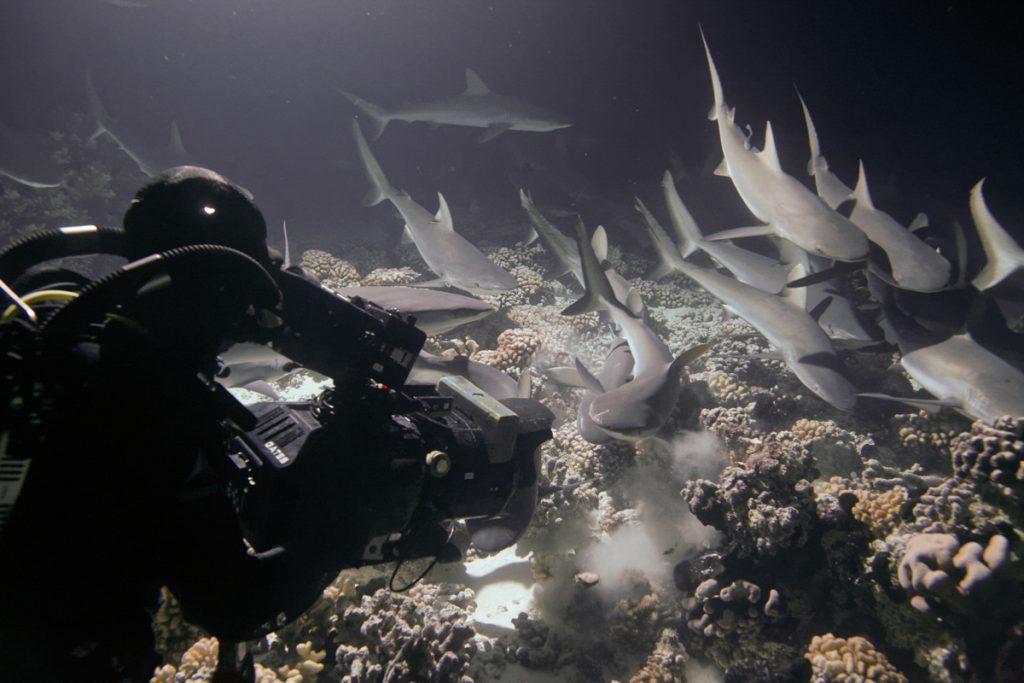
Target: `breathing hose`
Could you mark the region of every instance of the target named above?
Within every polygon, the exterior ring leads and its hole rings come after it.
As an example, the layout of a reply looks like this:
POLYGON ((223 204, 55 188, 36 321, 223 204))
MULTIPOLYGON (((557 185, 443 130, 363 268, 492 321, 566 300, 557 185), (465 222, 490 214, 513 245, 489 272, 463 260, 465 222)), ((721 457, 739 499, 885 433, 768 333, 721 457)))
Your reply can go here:
POLYGON ((0 278, 12 284, 28 269, 45 261, 65 257, 101 253, 126 256, 126 246, 125 233, 117 229, 100 228, 89 225, 48 230, 36 233, 17 239, 0 252, 0 278))
POLYGON ((254 259, 240 251, 220 245, 202 244, 177 248, 140 259, 84 287, 76 298, 70 301, 49 318, 40 330, 41 341, 49 348, 59 347, 67 342, 88 323, 104 312, 118 305, 126 303, 137 294, 139 289, 159 275, 168 275, 173 282, 176 273, 186 277, 194 275, 195 267, 216 265, 218 274, 228 282, 244 284, 243 295, 249 303, 265 308, 273 308, 281 302, 281 292, 270 274, 254 259))

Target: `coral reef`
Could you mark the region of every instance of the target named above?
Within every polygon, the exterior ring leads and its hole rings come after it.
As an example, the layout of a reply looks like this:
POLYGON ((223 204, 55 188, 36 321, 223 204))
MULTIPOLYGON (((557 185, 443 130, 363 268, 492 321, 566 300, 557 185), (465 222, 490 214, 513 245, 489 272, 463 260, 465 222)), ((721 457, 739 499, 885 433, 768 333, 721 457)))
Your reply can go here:
POLYGON ((812 683, 907 683, 907 678, 901 673, 865 638, 858 636, 843 639, 827 632, 826 634, 812 637, 805 656, 812 665, 812 683))

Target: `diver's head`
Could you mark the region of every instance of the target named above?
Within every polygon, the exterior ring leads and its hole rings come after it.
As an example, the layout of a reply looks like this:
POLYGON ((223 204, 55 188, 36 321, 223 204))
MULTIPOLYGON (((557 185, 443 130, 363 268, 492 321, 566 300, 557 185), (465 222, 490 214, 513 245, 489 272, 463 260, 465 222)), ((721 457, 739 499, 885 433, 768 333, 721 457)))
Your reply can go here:
POLYGON ((195 166, 180 166, 165 171, 152 179, 138 191, 124 217, 124 229, 128 243, 129 257, 135 259, 191 244, 215 244, 230 247, 246 253, 265 266, 270 261, 266 244, 267 231, 264 218, 253 202, 251 194, 215 172, 195 166))

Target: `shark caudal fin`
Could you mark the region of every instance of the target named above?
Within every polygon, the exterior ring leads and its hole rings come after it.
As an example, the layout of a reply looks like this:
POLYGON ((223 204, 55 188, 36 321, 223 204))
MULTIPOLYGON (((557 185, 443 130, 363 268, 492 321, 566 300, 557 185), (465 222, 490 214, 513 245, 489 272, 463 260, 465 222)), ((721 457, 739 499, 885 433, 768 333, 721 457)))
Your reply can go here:
POLYGON ((663 176, 662 183, 665 199, 676 235, 679 252, 684 259, 689 257, 698 247, 699 243, 703 240, 703 236, 695 220, 683 203, 671 175, 667 171, 663 176))
POLYGON ((714 101, 713 105, 708 115, 709 120, 713 121, 717 120, 726 107, 721 82, 705 36, 701 26, 700 33, 708 64, 711 81, 713 89, 714 101))
POLYGON ((658 265, 645 277, 653 281, 662 279, 676 270, 674 263, 673 253, 675 246, 664 230, 640 199, 636 198, 634 202, 634 206, 644 219, 648 234, 658 255, 658 265))
POLYGON ((188 157, 188 152, 183 144, 182 138, 179 127, 176 121, 172 120, 170 126, 169 151, 173 154, 175 159, 183 159, 188 157))
POLYGON ((365 196, 362 202, 363 206, 373 206, 394 195, 395 190, 388 181, 366 141, 358 122, 353 119, 352 124, 353 135, 367 176, 372 186, 365 196))
POLYGON ((391 115, 383 108, 375 104, 343 90, 338 89, 339 92, 354 105, 367 115, 371 126, 371 137, 375 140, 381 136, 388 123, 391 119, 391 115))
POLYGON ((987 258, 986 265, 971 282, 980 292, 995 286, 1015 273, 1024 270, 1024 250, 1006 231, 996 219, 989 209, 983 195, 984 178, 972 188, 970 199, 971 214, 987 258))
POLYGON ((591 244, 591 240, 581 219, 577 217, 576 228, 578 248, 580 252, 585 291, 582 297, 562 311, 563 315, 571 316, 593 311, 606 310, 613 307, 623 309, 622 305, 617 299, 610 283, 591 244))
POLYGON ((86 91, 89 103, 91 113, 93 117, 95 127, 88 140, 93 140, 102 135, 109 132, 108 124, 109 117, 100 99, 95 87, 92 75, 91 69, 87 69, 85 79, 86 91))
POLYGON ((799 90, 797 90, 797 95, 803 111, 808 137, 810 152, 810 158, 807 165, 807 171, 808 175, 814 176, 819 168, 823 171, 828 169, 827 162, 821 153, 819 140, 814 123, 809 110, 799 90))

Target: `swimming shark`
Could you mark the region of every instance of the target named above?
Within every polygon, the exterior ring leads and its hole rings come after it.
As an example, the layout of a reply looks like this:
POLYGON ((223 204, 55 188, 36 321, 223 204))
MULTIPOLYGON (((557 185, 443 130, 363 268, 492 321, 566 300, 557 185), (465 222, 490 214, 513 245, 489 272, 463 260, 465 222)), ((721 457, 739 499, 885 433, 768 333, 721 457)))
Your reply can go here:
MULTIPOLYGON (((580 400, 578 408, 577 426, 581 435, 586 441, 596 444, 606 443, 613 440, 612 436, 596 424, 590 415, 590 408, 595 398, 600 394, 593 385, 581 376, 580 371, 575 367, 552 367, 544 371, 550 380, 560 385, 586 389, 580 400)), ((634 358, 627 342, 620 339, 613 344, 596 376, 597 381, 603 391, 610 391, 624 385, 632 376, 634 365, 634 358)))
POLYGON ((116 126, 106 111, 94 86, 91 71, 86 72, 86 89, 96 127, 90 138, 92 140, 105 134, 135 163, 143 174, 152 177, 169 168, 195 164, 182 143, 181 135, 176 122, 172 121, 170 125, 170 140, 167 148, 155 148, 145 141, 129 133, 127 129, 116 126))
POLYGON ((701 345, 685 351, 674 359, 665 342, 635 312, 618 301, 593 248, 582 221, 578 220, 576 227, 585 284, 584 296, 565 309, 562 314, 569 316, 592 311, 606 311, 622 332, 634 360, 633 379, 615 388, 605 387, 576 359, 576 367, 587 388, 595 394, 589 409, 589 417, 599 429, 618 439, 634 441, 650 436, 659 431, 671 414, 679 396, 681 375, 684 367, 708 350, 708 345, 701 345))
POLYGON ((779 297, 738 281, 709 268, 704 268, 681 259, 669 237, 657 223, 647 223, 648 233, 664 265, 689 277, 723 302, 726 308, 748 322, 776 348, 782 359, 806 387, 828 403, 841 410, 851 411, 856 401, 855 390, 842 372, 842 364, 827 335, 812 315, 779 297))
POLYGON ((460 94, 435 101, 387 109, 345 91, 340 91, 347 99, 368 115, 373 124, 372 138, 377 139, 390 121, 420 122, 481 128, 485 129, 479 139, 481 143, 493 139, 509 130, 547 132, 568 127, 573 124, 567 118, 551 110, 519 98, 498 94, 492 91, 472 69, 466 69, 466 89, 460 94))
POLYGON ((933 409, 940 407, 950 407, 971 418, 990 422, 1003 415, 1024 416, 1024 373, 980 345, 968 334, 959 334, 939 343, 919 348, 903 355, 900 363, 914 381, 936 398, 932 399, 904 398, 875 393, 862 393, 861 396, 905 403, 918 408, 933 409))
MULTIPOLYGON (((708 241, 704 239, 700 229, 679 195, 671 175, 667 170, 661 180, 672 224, 675 230, 680 255, 685 259, 698 249, 705 252, 716 262, 731 272, 739 280, 770 293, 779 293, 786 285, 787 269, 776 260, 739 247, 728 241, 708 241)), ((647 222, 657 221, 640 199, 635 199, 635 208, 647 222)), ((666 273, 655 273, 655 280, 666 273)))
POLYGON ((300 367, 298 363, 266 346, 246 342, 234 345, 219 355, 221 369, 217 377, 217 382, 228 388, 240 387, 257 382, 274 382, 300 367))
POLYGON ((415 325, 429 336, 435 336, 452 330, 463 325, 479 320, 495 312, 495 307, 477 298, 449 292, 406 286, 355 286, 341 288, 334 290, 347 297, 360 297, 374 303, 383 308, 396 310, 402 314, 415 316, 416 320, 415 325))
POLYGON ((358 122, 353 119, 352 130, 366 174, 373 186, 362 202, 364 206, 373 206, 387 199, 399 212, 404 220, 407 235, 413 241, 425 263, 439 277, 438 281, 418 285, 430 285, 451 286, 474 293, 490 293, 512 289, 518 286, 516 279, 489 259, 467 240, 455 232, 449 207, 442 194, 438 193, 439 209, 436 215, 432 215, 405 192, 395 188, 390 184, 365 140, 358 122))
POLYGON ((61 187, 63 172, 59 164, 54 161, 44 139, 28 132, 14 129, 0 121, 0 175, 28 187, 35 189, 49 189, 61 187))
MULTIPOLYGON (((585 285, 579 249, 574 239, 566 236, 549 222, 537 208, 528 194, 520 188, 519 192, 521 204, 527 213, 532 225, 532 231, 525 242, 529 243, 538 238, 555 260, 557 265, 552 275, 557 278, 567 273, 572 273, 581 286, 585 285)), ((618 301, 626 303, 631 284, 611 268, 606 268, 605 273, 609 280, 618 301)), ((591 245, 598 257, 599 261, 607 260, 607 234, 600 225, 591 240, 591 245)))
POLYGON ((927 225, 927 218, 920 213, 906 229, 887 213, 874 207, 868 186, 863 162, 859 162, 857 185, 851 196, 855 201, 849 219, 864 232, 868 239, 884 251, 888 261, 888 269, 873 258, 868 260, 868 266, 875 274, 899 288, 920 292, 936 292, 946 287, 949 282, 952 270, 951 264, 932 247, 916 236, 913 231, 927 225))
POLYGON ((863 233, 851 221, 839 214, 797 180, 782 170, 770 122, 766 125, 764 149, 759 151, 750 146, 748 138, 735 122, 735 109, 728 106, 724 99, 721 82, 706 40, 701 32, 713 87, 714 103, 708 118, 716 122, 724 158, 715 174, 730 177, 735 188, 748 208, 764 225, 726 230, 707 237, 710 241, 773 234, 790 240, 813 254, 841 261, 861 261, 868 255, 868 243, 863 233))
POLYGON ((983 192, 984 178, 971 189, 970 200, 971 214, 987 258, 987 263, 972 281, 975 288, 982 291, 992 288, 1015 274, 1024 272, 1024 250, 1009 234, 996 219, 987 206, 983 192))

